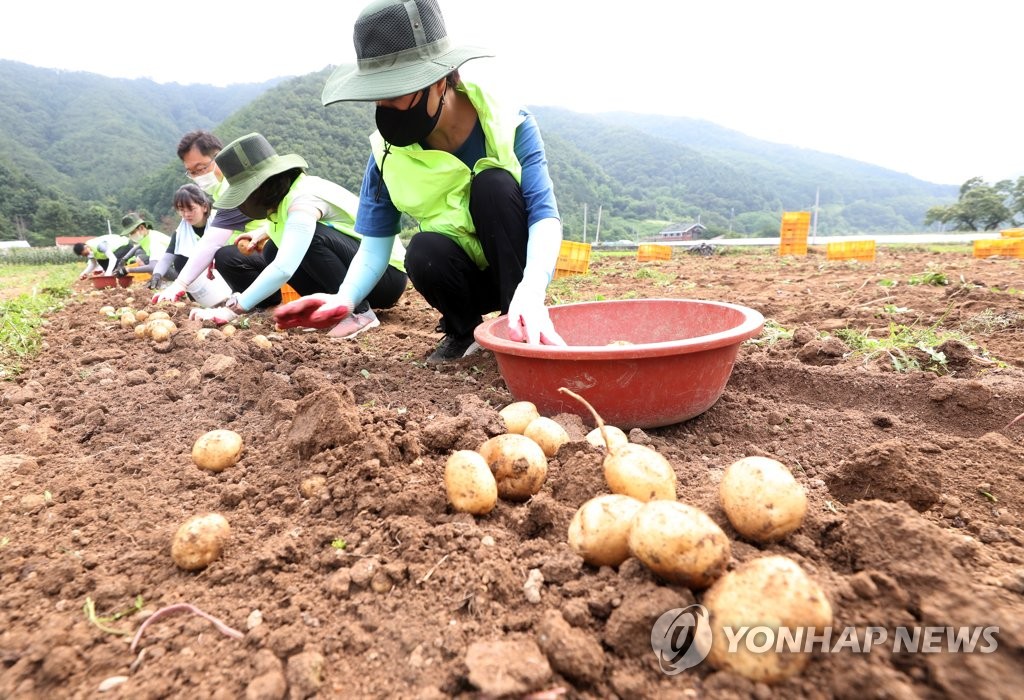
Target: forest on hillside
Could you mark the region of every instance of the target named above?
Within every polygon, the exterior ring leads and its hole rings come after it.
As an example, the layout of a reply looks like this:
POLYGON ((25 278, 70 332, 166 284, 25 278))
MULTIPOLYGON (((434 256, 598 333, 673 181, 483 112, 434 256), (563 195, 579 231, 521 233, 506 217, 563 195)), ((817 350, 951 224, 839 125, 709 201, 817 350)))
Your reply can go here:
MULTIPOLYGON (((355 102, 321 106, 320 94, 330 69, 291 79, 257 85, 228 87, 160 85, 147 80, 124 80, 42 69, 0 60, 0 240, 27 240, 35 245, 50 245, 55 235, 99 235, 128 211, 138 211, 169 231, 178 222, 170 204, 175 189, 186 181, 174 149, 182 134, 196 128, 209 128, 225 142, 251 131, 262 132, 281 153, 300 153, 310 165, 309 171, 357 192, 368 155, 367 135, 373 130, 373 105, 355 102)), ((783 211, 809 210, 818 199, 818 232, 824 235, 931 230, 989 230, 1024 220, 1024 181, 988 183, 975 179, 958 187, 924 182, 903 174, 836 156, 764 142, 698 120, 626 113, 580 114, 553 107, 536 107, 567 239, 593 238, 599 221, 602 240, 649 238, 668 226, 700 222, 711 236, 776 236, 783 211)))

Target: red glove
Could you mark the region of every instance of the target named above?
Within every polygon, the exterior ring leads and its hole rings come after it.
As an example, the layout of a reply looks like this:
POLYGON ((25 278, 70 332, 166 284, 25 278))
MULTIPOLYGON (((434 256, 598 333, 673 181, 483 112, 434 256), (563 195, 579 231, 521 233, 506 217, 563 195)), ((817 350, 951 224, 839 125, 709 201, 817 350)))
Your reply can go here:
POLYGON ((336 306, 321 312, 320 308, 328 303, 328 298, 333 298, 333 295, 311 295, 277 307, 274 312, 275 321, 280 328, 284 329, 294 327, 328 328, 336 325, 350 314, 348 306, 336 306))

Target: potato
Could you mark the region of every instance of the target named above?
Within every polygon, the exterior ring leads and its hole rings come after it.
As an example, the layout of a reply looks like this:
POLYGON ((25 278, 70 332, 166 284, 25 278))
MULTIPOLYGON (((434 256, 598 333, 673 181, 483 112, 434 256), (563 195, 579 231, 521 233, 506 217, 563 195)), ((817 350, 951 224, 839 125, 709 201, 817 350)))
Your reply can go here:
POLYGON ((149 329, 149 335, 152 340, 156 342, 164 342, 169 340, 171 336, 170 331, 165 326, 159 325, 161 326, 155 326, 149 329))
POLYGON ((99 311, 102 314, 109 316, 113 316, 116 312, 115 308, 111 305, 107 305, 100 308, 99 311))
POLYGON ((445 467, 444 479, 448 500, 457 511, 480 515, 488 513, 495 507, 498 497, 498 489, 496 480, 487 462, 480 453, 470 450, 458 450, 448 457, 445 467))
POLYGON ((644 502, 657 499, 675 500, 677 477, 670 463, 662 455, 652 448, 646 446, 628 443, 616 445, 601 417, 588 401, 562 386, 559 391, 571 396, 581 402, 592 414, 605 443, 612 446, 608 449, 603 462, 605 480, 613 493, 630 496, 644 502))
MULTIPOLYGON (((811 654, 796 650, 778 646, 778 631, 780 627, 789 628, 795 635, 803 627, 805 637, 813 627, 816 634, 822 634, 823 628, 831 626, 833 618, 832 609, 820 586, 809 577, 800 566, 785 556, 767 556, 747 561, 724 575, 706 592, 703 602, 708 611, 712 632, 712 642, 708 660, 713 667, 720 670, 728 669, 756 682, 776 682, 800 673, 808 663, 811 654), (773 630, 775 643, 769 650, 754 652, 747 647, 747 637, 741 638, 732 653, 724 627, 737 631, 743 626, 752 627, 764 626, 773 630)), ((764 645, 763 634, 756 639, 757 648, 764 645)))
POLYGON ((171 555, 174 562, 180 568, 191 571, 203 568, 219 557, 226 542, 230 535, 230 526, 224 517, 216 513, 192 516, 178 528, 172 540, 171 555))
POLYGON ((726 469, 721 481, 719 491, 721 504, 731 524, 744 537, 762 543, 777 541, 785 537, 800 527, 807 510, 807 497, 805 489, 797 482, 785 465, 778 461, 767 457, 749 456, 736 461, 726 469))
POLYGON ((531 421, 526 427, 523 434, 533 440, 540 446, 547 457, 553 457, 563 445, 569 442, 569 436, 565 428, 551 418, 540 416, 531 421))
POLYGON ((237 463, 242 452, 243 444, 241 436, 234 431, 223 429, 208 431, 195 441, 192 450, 192 460, 199 467, 210 471, 219 472, 237 463))
POLYGON ((705 588, 722 574, 729 562, 731 551, 730 543, 726 535, 708 515, 698 508, 675 501, 653 500, 644 504, 634 516, 628 537, 629 551, 652 571, 665 580, 694 588, 705 588))
POLYGON ((605 425, 603 428, 599 427, 595 428, 588 433, 586 437, 587 442, 597 447, 605 448, 610 443, 611 450, 629 444, 628 436, 619 427, 605 425), (606 444, 606 437, 608 441, 606 444))
POLYGON ((519 401, 508 404, 498 412, 505 422, 507 433, 523 434, 531 421, 539 417, 539 413, 536 407, 532 402, 526 401, 519 401))
POLYGON ((134 334, 137 338, 142 339, 147 338, 147 329, 145 324, 141 323, 134 326, 134 334))
POLYGON ((596 566, 617 566, 629 557, 628 535, 633 517, 642 506, 642 502, 628 496, 616 494, 605 494, 594 497, 583 504, 575 513, 568 528, 568 541, 572 549, 583 558, 586 563, 596 566))
POLYGON ((236 330, 235 326, 230 324, 226 324, 220 329, 225 336, 229 337, 235 334, 236 330))
POLYGON ((652 448, 636 444, 628 444, 610 451, 604 458, 603 467, 606 482, 613 493, 628 495, 645 502, 652 500, 675 500, 677 478, 674 470, 666 458, 652 448))
POLYGON ((506 433, 486 440, 477 451, 481 454, 495 478, 499 497, 513 501, 525 501, 538 492, 546 479, 548 468, 547 459, 539 445, 526 436, 514 433, 506 433))
POLYGON ((156 311, 149 313, 148 320, 156 320, 161 319, 170 320, 170 316, 167 312, 163 311, 156 311))
POLYGON ((270 350, 273 346, 272 342, 266 336, 259 334, 252 337, 251 342, 255 345, 260 348, 270 350))
POLYGON ((133 329, 136 324, 137 319, 134 313, 129 311, 123 313, 120 317, 120 324, 122 328, 127 329, 133 329))
POLYGON ((144 310, 140 310, 135 313, 138 322, 143 323, 148 320, 150 315, 148 311, 144 310))

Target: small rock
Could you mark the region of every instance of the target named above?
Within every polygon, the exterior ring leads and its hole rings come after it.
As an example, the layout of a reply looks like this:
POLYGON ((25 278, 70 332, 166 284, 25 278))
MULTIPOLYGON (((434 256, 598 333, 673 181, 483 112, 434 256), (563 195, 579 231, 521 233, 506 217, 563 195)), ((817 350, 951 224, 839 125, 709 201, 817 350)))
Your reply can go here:
POLYGON ((541 591, 544 581, 544 576, 539 569, 531 569, 528 574, 526 582, 524 583, 523 590, 527 601, 533 604, 539 604, 541 601, 541 591))
POLYGON ((119 686, 129 680, 128 676, 111 676, 102 681, 97 688, 98 692, 107 692, 119 686))
POLYGON ((259 626, 263 623, 263 617, 262 612, 258 609, 253 609, 247 617, 246 624, 247 630, 252 630, 259 626))

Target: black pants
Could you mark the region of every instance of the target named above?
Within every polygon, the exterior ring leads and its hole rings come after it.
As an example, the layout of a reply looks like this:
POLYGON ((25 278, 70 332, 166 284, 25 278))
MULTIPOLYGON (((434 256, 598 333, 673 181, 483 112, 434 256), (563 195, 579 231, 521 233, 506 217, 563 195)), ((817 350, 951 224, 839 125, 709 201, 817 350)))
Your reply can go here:
POLYGON ((498 310, 503 314, 507 312, 516 288, 522 280, 525 266, 528 232, 525 203, 520 186, 507 170, 489 169, 475 175, 470 192, 470 213, 489 265, 485 270, 480 270, 463 249, 449 237, 435 232, 421 231, 412 237, 406 253, 406 266, 413 285, 432 307, 442 313, 442 327, 445 333, 463 336, 472 332, 482 321, 483 314, 498 310))
MULTIPOLYGON (((336 293, 360 244, 357 240, 318 222, 309 247, 299 267, 287 283, 302 296, 317 293, 336 293)), ((241 292, 248 288, 259 275, 276 257, 279 248, 269 239, 262 252, 244 256, 232 246, 221 248, 215 256, 216 268, 234 291, 241 292)), ((362 312, 370 308, 391 308, 406 290, 408 278, 406 274, 388 265, 384 274, 365 299, 358 303, 355 311, 362 312)), ((276 291, 256 306, 266 308, 281 303, 280 291, 276 291)))

